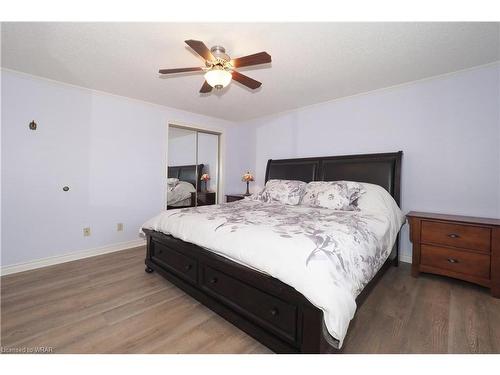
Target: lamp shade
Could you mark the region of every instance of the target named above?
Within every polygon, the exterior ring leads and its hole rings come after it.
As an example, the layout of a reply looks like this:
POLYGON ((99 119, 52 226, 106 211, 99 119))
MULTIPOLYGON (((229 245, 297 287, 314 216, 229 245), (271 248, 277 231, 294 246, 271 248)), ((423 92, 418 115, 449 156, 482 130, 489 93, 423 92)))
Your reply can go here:
POLYGON ((228 85, 232 81, 232 76, 230 72, 226 70, 222 69, 211 69, 205 73, 204 77, 208 84, 214 88, 220 89, 228 85))

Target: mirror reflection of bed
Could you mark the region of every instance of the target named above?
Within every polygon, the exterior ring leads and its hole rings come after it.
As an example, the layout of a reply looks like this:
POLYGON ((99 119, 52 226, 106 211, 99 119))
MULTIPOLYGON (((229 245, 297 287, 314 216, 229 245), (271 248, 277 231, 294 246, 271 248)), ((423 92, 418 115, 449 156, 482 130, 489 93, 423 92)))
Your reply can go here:
POLYGON ((201 188, 201 184, 197 183, 201 177, 204 165, 200 164, 201 165, 168 166, 167 191, 167 209, 172 208, 179 208, 192 207, 196 205, 196 191, 201 188))
POLYGON ((216 204, 218 192, 219 148, 219 135, 198 130, 170 125, 168 135, 168 157, 167 180, 167 209, 184 208, 205 205, 216 204))

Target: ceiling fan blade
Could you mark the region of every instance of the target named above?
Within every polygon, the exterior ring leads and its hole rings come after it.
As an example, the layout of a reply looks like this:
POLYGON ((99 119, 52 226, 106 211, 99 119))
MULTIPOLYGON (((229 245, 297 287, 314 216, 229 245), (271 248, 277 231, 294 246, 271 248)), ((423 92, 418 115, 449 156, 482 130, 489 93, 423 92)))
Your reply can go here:
POLYGON ((207 61, 211 61, 216 60, 210 51, 202 41, 192 40, 187 40, 184 42, 190 46, 190 47, 207 61))
POLYGON ((246 86, 252 89, 256 89, 260 87, 262 83, 251 78, 236 71, 232 71, 232 78, 237 81, 246 86))
POLYGON ((172 74, 176 73, 189 72, 201 71, 204 69, 200 67, 192 67, 190 68, 184 68, 166 69, 160 69, 159 72, 161 74, 172 74))
POLYGON ((272 62, 271 57, 267 52, 260 52, 258 53, 238 58, 232 60, 231 63, 235 68, 255 65, 267 63, 268 63, 272 62))
POLYGON ((208 93, 212 91, 212 86, 211 86, 206 82, 208 81, 204 81, 204 83, 201 88, 199 92, 202 93, 208 93))

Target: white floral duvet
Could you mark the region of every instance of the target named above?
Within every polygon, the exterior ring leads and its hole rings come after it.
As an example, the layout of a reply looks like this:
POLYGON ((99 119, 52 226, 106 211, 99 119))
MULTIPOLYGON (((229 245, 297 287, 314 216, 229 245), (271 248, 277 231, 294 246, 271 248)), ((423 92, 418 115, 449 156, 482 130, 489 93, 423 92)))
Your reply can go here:
POLYGON ((235 202, 217 205, 164 211, 144 224, 143 228, 159 231, 200 246, 247 266, 270 275, 293 287, 324 312, 324 320, 327 331, 335 340, 327 339, 340 348, 356 309, 355 299, 380 268, 390 254, 400 228, 404 221, 404 216, 390 195, 381 188, 370 185, 371 193, 360 198, 359 211, 344 211, 295 205, 286 205, 274 202, 266 203, 248 198, 235 202), (378 200, 374 204, 371 199, 378 200))
POLYGON ((190 205, 191 201, 191 193, 196 191, 195 187, 190 183, 183 181, 179 181, 174 185, 169 185, 167 192, 167 204, 171 206, 175 206, 176 205, 181 206, 190 205))

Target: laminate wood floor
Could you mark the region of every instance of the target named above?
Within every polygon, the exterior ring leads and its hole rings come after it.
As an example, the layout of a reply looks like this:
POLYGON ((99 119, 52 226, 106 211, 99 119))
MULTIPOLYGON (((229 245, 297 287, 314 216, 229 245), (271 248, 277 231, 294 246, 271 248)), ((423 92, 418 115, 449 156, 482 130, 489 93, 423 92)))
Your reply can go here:
MULTIPOLYGON (((51 347, 54 353, 271 353, 268 349, 190 297, 157 274, 145 274, 144 267, 145 248, 141 247, 40 269, 1 277, 1 344, 3 348, 20 348, 51 347)), ((344 344, 344 353, 500 353, 500 299, 491 298, 486 289, 468 283, 432 275, 423 275, 417 279, 411 277, 409 264, 404 264, 387 272, 358 311, 344 344)))

